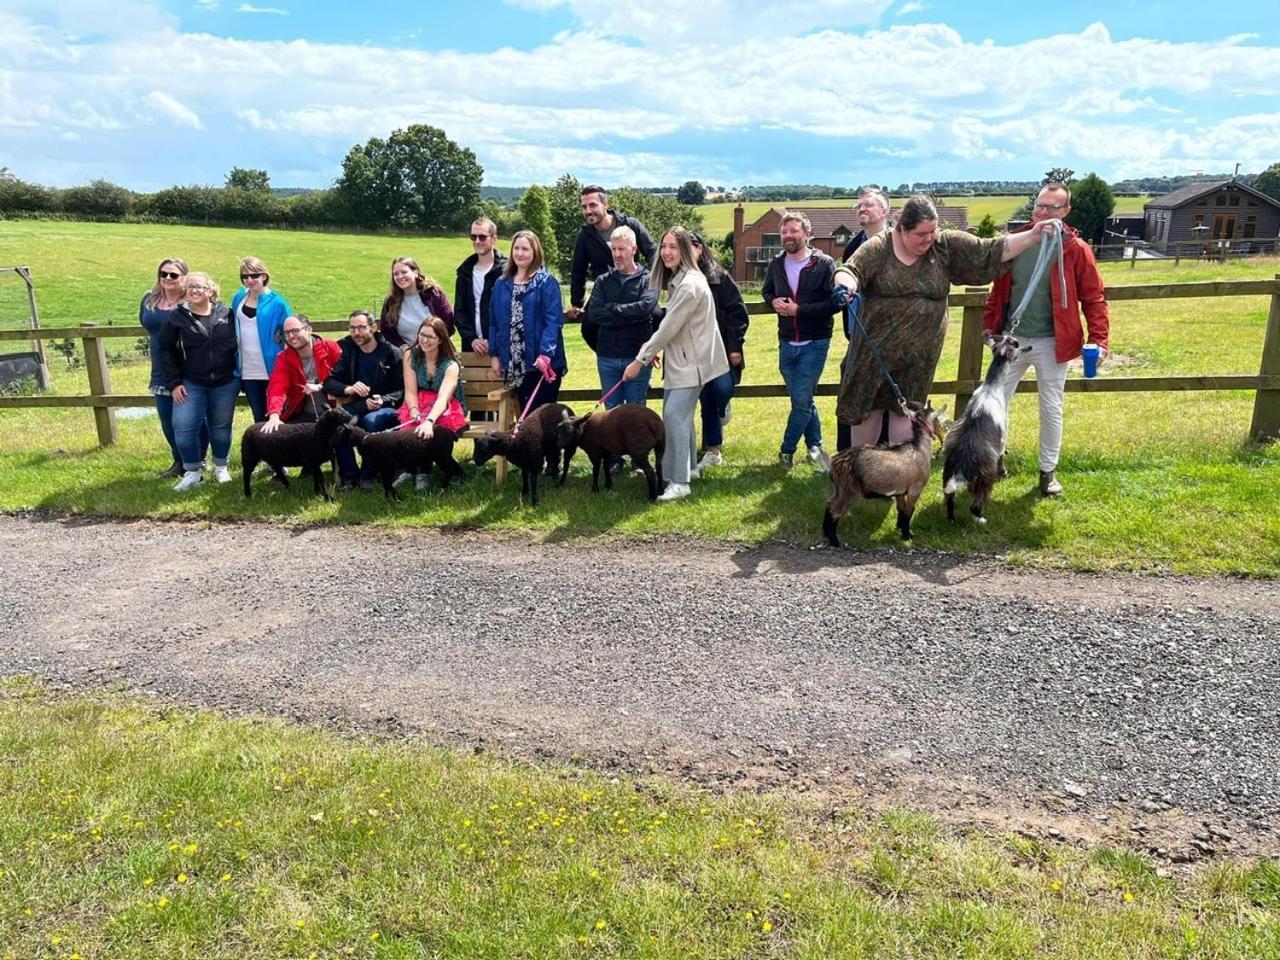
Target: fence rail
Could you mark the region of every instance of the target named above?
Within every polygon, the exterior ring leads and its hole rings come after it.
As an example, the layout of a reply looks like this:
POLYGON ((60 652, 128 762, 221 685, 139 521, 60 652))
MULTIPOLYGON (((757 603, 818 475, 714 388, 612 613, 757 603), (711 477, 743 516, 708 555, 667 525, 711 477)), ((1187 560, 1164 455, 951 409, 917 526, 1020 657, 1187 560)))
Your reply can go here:
MULTIPOLYGON (((1257 443, 1280 439, 1280 275, 1271 280, 1212 281, 1175 284, 1119 285, 1107 289, 1108 302, 1235 296, 1270 296, 1270 310, 1258 374, 1191 375, 1067 380, 1066 391, 1086 393, 1254 390, 1255 400, 1249 438, 1257 443)), ((89 325, 0 332, 0 341, 78 338, 83 343, 90 388, 88 395, 0 397, 0 410, 20 408, 90 408, 94 411, 99 443, 105 446, 118 440, 114 409, 151 404, 152 396, 116 394, 112 391, 104 341, 115 338, 138 338, 146 335, 142 326, 89 325)), ((970 287, 949 296, 949 305, 963 309, 957 378, 934 381, 934 393, 955 393, 955 410, 958 417, 982 380, 983 344, 981 321, 988 290, 970 287)), ((739 385, 734 395, 745 398, 785 397, 787 393, 783 384, 739 385)), ((582 401, 599 399, 597 389, 566 389, 559 394, 562 400, 582 401)), ((321 332, 345 331, 345 320, 315 321, 314 328, 321 332)), ((819 384, 816 393, 821 396, 833 396, 839 391, 836 383, 819 384)), ((747 305, 750 315, 770 314, 767 304, 756 302, 747 305)), ((1034 392, 1037 386, 1033 380, 1019 383, 1018 392, 1034 392)), ((662 392, 654 387, 649 396, 659 398, 662 392)))

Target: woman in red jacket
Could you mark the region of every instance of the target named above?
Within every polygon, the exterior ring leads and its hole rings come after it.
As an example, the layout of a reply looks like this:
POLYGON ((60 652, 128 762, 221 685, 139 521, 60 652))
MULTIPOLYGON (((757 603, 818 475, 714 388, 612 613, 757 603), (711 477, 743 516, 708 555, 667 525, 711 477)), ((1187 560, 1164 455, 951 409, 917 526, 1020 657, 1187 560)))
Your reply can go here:
POLYGON ((309 319, 302 314, 289 316, 282 327, 288 349, 282 350, 275 361, 267 387, 267 405, 268 419, 262 430, 263 434, 274 432, 282 422, 301 422, 314 421, 328 404, 322 393, 322 384, 342 354, 338 343, 312 335, 309 319))

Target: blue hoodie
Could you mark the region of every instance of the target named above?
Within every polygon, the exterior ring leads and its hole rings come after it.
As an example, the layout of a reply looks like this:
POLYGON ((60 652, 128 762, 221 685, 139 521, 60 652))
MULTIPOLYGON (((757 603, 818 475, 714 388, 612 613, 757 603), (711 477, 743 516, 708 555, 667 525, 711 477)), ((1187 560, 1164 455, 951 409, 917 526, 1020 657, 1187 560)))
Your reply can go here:
MULTIPOLYGON (((272 371, 277 357, 284 345, 283 324, 292 311, 291 307, 285 298, 268 287, 260 297, 257 307, 256 321, 263 358, 268 374, 272 371)), ((234 320, 238 309, 248 292, 246 288, 241 287, 231 301, 230 311, 234 320)), ((237 341, 239 341, 240 331, 239 323, 235 322, 237 341)), ((238 359, 235 373, 238 378, 241 374, 238 359)))
MULTIPOLYGON (((526 370, 533 370, 536 358, 541 354, 550 358, 554 370, 561 375, 567 372, 567 362, 562 333, 564 319, 561 289, 557 280, 543 266, 535 273, 522 298, 524 330, 524 357, 526 370)), ((491 355, 498 357, 504 369, 510 366, 510 322, 515 279, 503 276, 495 282, 491 296, 489 333, 491 355)))

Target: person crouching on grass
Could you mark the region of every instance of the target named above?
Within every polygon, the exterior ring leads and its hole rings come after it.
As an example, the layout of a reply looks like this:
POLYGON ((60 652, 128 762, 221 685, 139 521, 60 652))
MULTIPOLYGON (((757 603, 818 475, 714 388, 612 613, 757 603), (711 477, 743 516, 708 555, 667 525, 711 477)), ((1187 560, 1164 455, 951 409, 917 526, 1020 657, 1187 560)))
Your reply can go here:
POLYGON ((309 318, 304 314, 289 316, 282 327, 287 347, 278 355, 267 386, 267 421, 261 430, 265 435, 275 432, 282 422, 315 422, 328 404, 323 395, 323 383, 342 354, 338 343, 312 334, 309 318))
POLYGON ((183 280, 183 299, 161 330, 159 343, 163 384, 169 391, 174 404, 173 421, 175 438, 185 471, 173 489, 182 493, 204 482, 202 462, 202 433, 206 428, 218 483, 231 482, 228 466, 233 416, 241 382, 236 374, 238 355, 236 329, 229 309, 218 300, 219 287, 205 272, 190 272, 183 280))

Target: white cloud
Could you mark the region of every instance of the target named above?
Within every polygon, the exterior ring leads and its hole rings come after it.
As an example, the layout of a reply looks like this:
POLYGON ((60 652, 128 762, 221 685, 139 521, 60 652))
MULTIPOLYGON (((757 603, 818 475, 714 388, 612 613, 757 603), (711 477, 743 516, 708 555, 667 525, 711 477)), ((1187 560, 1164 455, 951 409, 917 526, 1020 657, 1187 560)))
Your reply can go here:
POLYGON ((203 130, 204 126, 199 116, 191 109, 166 92, 158 90, 153 90, 144 98, 144 102, 155 110, 165 115, 176 124, 198 130, 203 130))
POLYGON ((929 6, 922 0, 907 0, 897 11, 898 15, 905 15, 922 12, 929 6))
POLYGON ((236 13, 253 14, 265 14, 285 16, 290 15, 290 11, 284 9, 271 7, 258 7, 248 3, 240 3, 236 8, 236 13))

